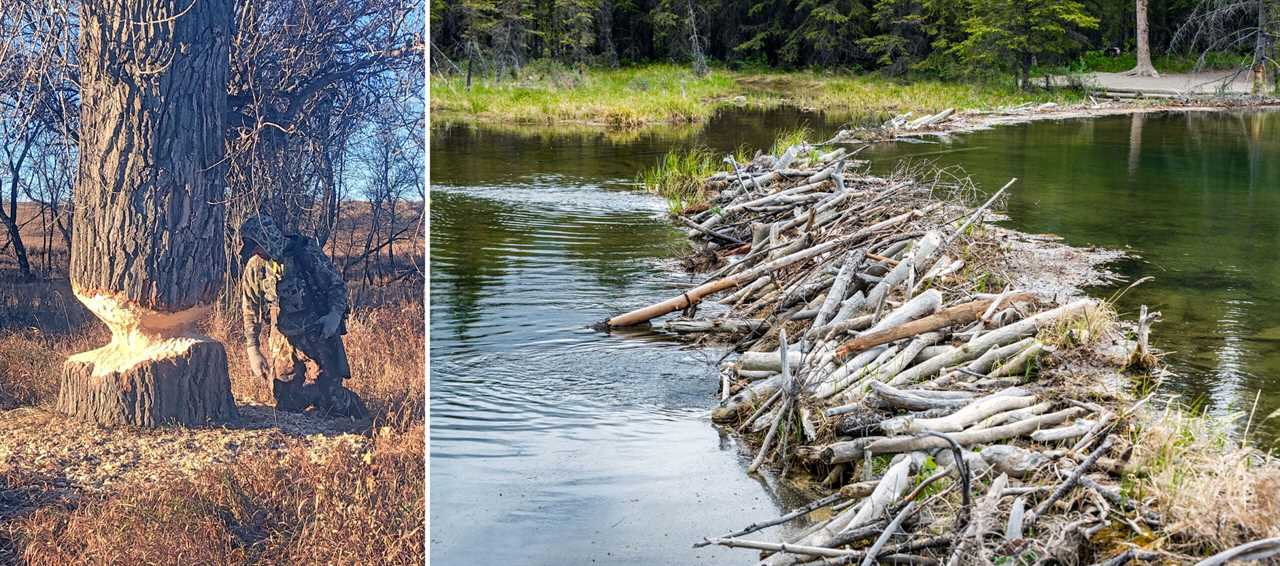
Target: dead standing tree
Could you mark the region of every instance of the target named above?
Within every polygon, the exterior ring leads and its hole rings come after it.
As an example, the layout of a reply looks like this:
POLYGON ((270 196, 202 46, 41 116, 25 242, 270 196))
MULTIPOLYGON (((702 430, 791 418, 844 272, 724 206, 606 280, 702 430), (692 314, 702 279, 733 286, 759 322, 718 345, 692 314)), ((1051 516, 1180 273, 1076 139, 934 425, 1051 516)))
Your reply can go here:
POLYGON ((82 88, 79 179, 77 184, 71 274, 75 295, 112 330, 112 342, 101 348, 71 356, 65 364, 58 405, 61 411, 100 423, 152 426, 168 423, 195 424, 232 419, 237 413, 230 391, 225 350, 220 343, 195 331, 194 324, 208 313, 219 287, 225 264, 222 252, 224 209, 219 203, 225 191, 223 130, 231 17, 230 0, 87 0, 82 4, 80 53, 82 88))
POLYGON ((1200 50, 1201 54, 1197 63, 1197 68, 1202 68, 1208 54, 1218 50, 1232 50, 1253 44, 1253 56, 1247 68, 1241 68, 1231 79, 1246 71, 1250 73, 1252 93, 1258 95, 1266 95, 1274 91, 1274 70, 1276 66, 1275 49, 1280 31, 1280 0, 1200 0, 1192 13, 1174 35, 1171 45, 1200 50))

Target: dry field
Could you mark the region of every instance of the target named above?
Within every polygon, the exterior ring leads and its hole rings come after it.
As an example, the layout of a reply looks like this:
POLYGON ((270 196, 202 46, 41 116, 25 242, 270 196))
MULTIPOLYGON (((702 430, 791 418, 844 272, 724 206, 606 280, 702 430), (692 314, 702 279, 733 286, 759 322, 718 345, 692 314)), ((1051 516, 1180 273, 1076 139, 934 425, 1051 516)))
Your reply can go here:
MULTIPOLYGON (((421 278, 405 277, 394 283, 351 281, 352 296, 360 300, 348 323, 347 345, 354 377, 346 384, 365 399, 373 416, 372 424, 279 413, 268 407, 266 387, 248 377, 237 317, 215 316, 206 324, 209 333, 227 344, 233 391, 241 412, 241 422, 218 428, 109 429, 66 419, 52 410, 65 356, 106 343, 110 333, 73 298, 64 275, 22 283, 11 276, 12 254, 6 251, 0 288, 0 564, 419 564, 424 561, 425 471, 425 318, 421 278)), ((421 265, 421 234, 409 231, 402 263, 421 265)), ((51 263, 65 265, 65 249, 54 249, 51 263)))

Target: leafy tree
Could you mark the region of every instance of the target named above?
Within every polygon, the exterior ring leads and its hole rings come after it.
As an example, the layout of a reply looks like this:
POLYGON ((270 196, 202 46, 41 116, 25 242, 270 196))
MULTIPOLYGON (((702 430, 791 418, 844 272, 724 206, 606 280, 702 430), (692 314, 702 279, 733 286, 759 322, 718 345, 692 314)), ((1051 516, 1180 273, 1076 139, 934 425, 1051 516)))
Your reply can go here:
POLYGON ((962 22, 967 38, 954 48, 966 61, 978 68, 1017 68, 1020 84, 1029 89, 1030 70, 1037 58, 1048 55, 1064 54, 1082 44, 1085 38, 1077 30, 1097 28, 1098 19, 1086 13, 1081 3, 1074 0, 969 0, 970 16, 962 22))

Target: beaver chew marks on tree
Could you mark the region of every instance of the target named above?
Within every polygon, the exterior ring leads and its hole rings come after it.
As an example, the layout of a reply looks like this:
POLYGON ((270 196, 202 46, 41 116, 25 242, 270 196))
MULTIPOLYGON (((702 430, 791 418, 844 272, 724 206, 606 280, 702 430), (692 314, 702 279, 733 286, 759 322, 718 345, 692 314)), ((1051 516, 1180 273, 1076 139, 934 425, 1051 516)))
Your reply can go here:
POLYGON ((74 293, 113 333, 109 345, 72 356, 65 363, 57 408, 72 415, 100 423, 151 426, 166 424, 196 425, 233 419, 237 413, 230 389, 224 346, 196 330, 195 324, 207 314, 218 290, 225 265, 223 253, 225 184, 223 139, 231 14, 229 0, 88 0, 83 2, 80 62, 82 97, 79 176, 76 189, 71 274, 74 293))

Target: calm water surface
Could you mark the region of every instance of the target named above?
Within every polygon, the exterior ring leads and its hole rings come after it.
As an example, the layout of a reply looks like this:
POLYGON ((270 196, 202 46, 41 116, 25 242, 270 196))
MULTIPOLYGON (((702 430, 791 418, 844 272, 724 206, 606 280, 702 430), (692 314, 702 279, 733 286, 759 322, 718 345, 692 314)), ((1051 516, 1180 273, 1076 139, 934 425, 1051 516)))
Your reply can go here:
MULTIPOLYGON (((735 443, 711 428, 707 415, 718 387, 714 366, 722 351, 692 349, 653 334, 607 335, 589 330, 588 324, 668 296, 694 282, 674 262, 684 238, 663 219, 664 202, 636 191, 632 178, 671 147, 701 144, 725 153, 741 145, 767 148, 777 131, 807 123, 823 140, 842 125, 813 114, 780 111, 723 114, 703 129, 672 128, 646 133, 487 131, 437 125, 432 131, 431 442, 432 560, 439 564, 741 563, 744 551, 689 548, 694 540, 774 516, 796 502, 796 495, 745 474, 746 458, 735 443)), ((1008 209, 1013 228, 1058 234, 1070 243, 1128 249, 1140 257, 1113 267, 1130 278, 1153 274, 1157 280, 1129 292, 1119 305, 1130 319, 1140 303, 1164 312, 1154 336, 1178 374, 1169 387, 1219 412, 1249 409, 1260 390, 1259 418, 1280 406, 1280 262, 1274 249, 1280 234, 1280 163, 1280 113, 1175 113, 1012 126, 921 144, 882 144, 863 152, 881 172, 905 157, 962 165, 986 189, 1017 176, 1008 209)), ((1280 418, 1263 424, 1263 443, 1280 434, 1280 418)), ((1108 297, 1115 289, 1095 289, 1092 294, 1108 297)))

